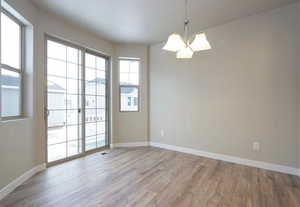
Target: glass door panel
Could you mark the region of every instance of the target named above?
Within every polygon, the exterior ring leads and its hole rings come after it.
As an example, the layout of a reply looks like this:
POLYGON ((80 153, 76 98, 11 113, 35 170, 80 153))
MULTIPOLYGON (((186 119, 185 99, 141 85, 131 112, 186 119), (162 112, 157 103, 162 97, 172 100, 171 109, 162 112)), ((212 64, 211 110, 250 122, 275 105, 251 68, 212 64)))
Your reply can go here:
POLYGON ((79 50, 47 39, 47 115, 47 163, 65 159, 72 156, 82 153, 81 118, 81 76, 82 78, 81 69, 81 58, 82 52, 79 50))
POLYGON ((46 46, 47 46, 47 90, 45 96, 47 100, 47 117, 46 121, 47 125, 47 163, 66 160, 67 158, 84 153, 88 151, 108 146, 108 107, 107 103, 108 73, 108 59, 94 53, 90 53, 79 47, 68 46, 72 44, 52 38, 48 38, 46 46))
POLYGON ((107 99, 106 95, 107 81, 106 71, 107 65, 107 61, 106 59, 90 53, 86 53, 85 56, 85 110, 85 130, 86 144, 85 150, 87 151, 106 146, 108 145, 107 133, 106 110, 107 112, 106 103, 107 99))

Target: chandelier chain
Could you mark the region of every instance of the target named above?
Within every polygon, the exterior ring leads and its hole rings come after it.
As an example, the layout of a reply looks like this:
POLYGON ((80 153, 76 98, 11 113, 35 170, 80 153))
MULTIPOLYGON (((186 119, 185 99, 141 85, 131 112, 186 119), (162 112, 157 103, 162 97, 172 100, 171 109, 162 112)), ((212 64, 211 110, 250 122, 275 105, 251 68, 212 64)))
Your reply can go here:
POLYGON ((183 39, 186 45, 188 45, 189 27, 188 29, 189 22, 188 15, 188 0, 185 0, 185 13, 184 28, 184 34, 183 39))
POLYGON ((188 21, 188 0, 185 0, 185 21, 188 21))

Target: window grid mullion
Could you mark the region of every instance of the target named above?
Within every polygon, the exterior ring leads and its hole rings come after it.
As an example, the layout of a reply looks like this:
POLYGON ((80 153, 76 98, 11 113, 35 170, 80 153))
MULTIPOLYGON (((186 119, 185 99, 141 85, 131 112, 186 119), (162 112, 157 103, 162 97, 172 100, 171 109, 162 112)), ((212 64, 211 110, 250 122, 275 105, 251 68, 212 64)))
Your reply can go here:
POLYGON ((15 68, 5 64, 1 64, 2 69, 4 69, 14 72, 21 74, 22 74, 23 71, 20 69, 15 68))

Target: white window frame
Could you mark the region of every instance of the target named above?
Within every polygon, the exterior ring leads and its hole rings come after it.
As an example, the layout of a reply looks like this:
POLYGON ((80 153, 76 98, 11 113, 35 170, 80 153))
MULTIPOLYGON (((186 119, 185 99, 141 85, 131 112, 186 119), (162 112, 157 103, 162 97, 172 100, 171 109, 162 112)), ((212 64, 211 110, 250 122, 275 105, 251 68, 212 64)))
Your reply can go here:
POLYGON ((140 95, 141 77, 141 62, 140 58, 133 58, 123 57, 119 57, 118 61, 118 65, 119 71, 118 69, 119 85, 119 112, 127 112, 125 113, 132 112, 140 112, 140 95), (121 84, 120 76, 121 70, 120 65, 120 61, 134 61, 138 62, 139 68, 138 72, 139 76, 139 81, 138 85, 126 84, 121 84), (137 105, 137 110, 131 111, 133 110, 122 110, 121 105, 121 88, 125 88, 123 87, 129 88, 133 88, 138 90, 137 105))
MULTIPOLYGON (((2 89, 2 85, 0 81, 0 120, 12 120, 22 118, 24 117, 23 102, 23 87, 24 67, 25 47, 25 25, 16 17, 8 11, 2 7, 1 8, 1 13, 3 13, 9 18, 13 21, 20 26, 20 67, 19 69, 2 63, 1 56, 1 52, 0 55, 0 76, 1 78, 2 69, 3 69, 14 72, 19 73, 20 77, 20 84, 19 111, 19 115, 15 116, 2 116, 2 93, 1 95, 2 89)), ((0 27, 1 25, 1 17, 0 19, 0 27)), ((0 33, 0 37, 1 39, 1 35, 0 33)))

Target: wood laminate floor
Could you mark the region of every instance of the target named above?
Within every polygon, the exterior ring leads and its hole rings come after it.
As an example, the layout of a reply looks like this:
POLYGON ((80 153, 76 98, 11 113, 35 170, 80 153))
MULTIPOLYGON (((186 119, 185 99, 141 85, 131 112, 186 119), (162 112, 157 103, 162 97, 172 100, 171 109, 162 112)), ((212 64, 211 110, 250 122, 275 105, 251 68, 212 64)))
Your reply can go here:
POLYGON ((119 149, 110 150, 108 154, 104 155, 97 153, 47 169, 33 177, 0 202, 0 206, 22 206, 87 207, 94 206, 117 207, 158 207, 217 207, 300 207, 300 179, 295 176, 288 175, 220 161, 151 147, 141 147, 143 148, 119 149))

